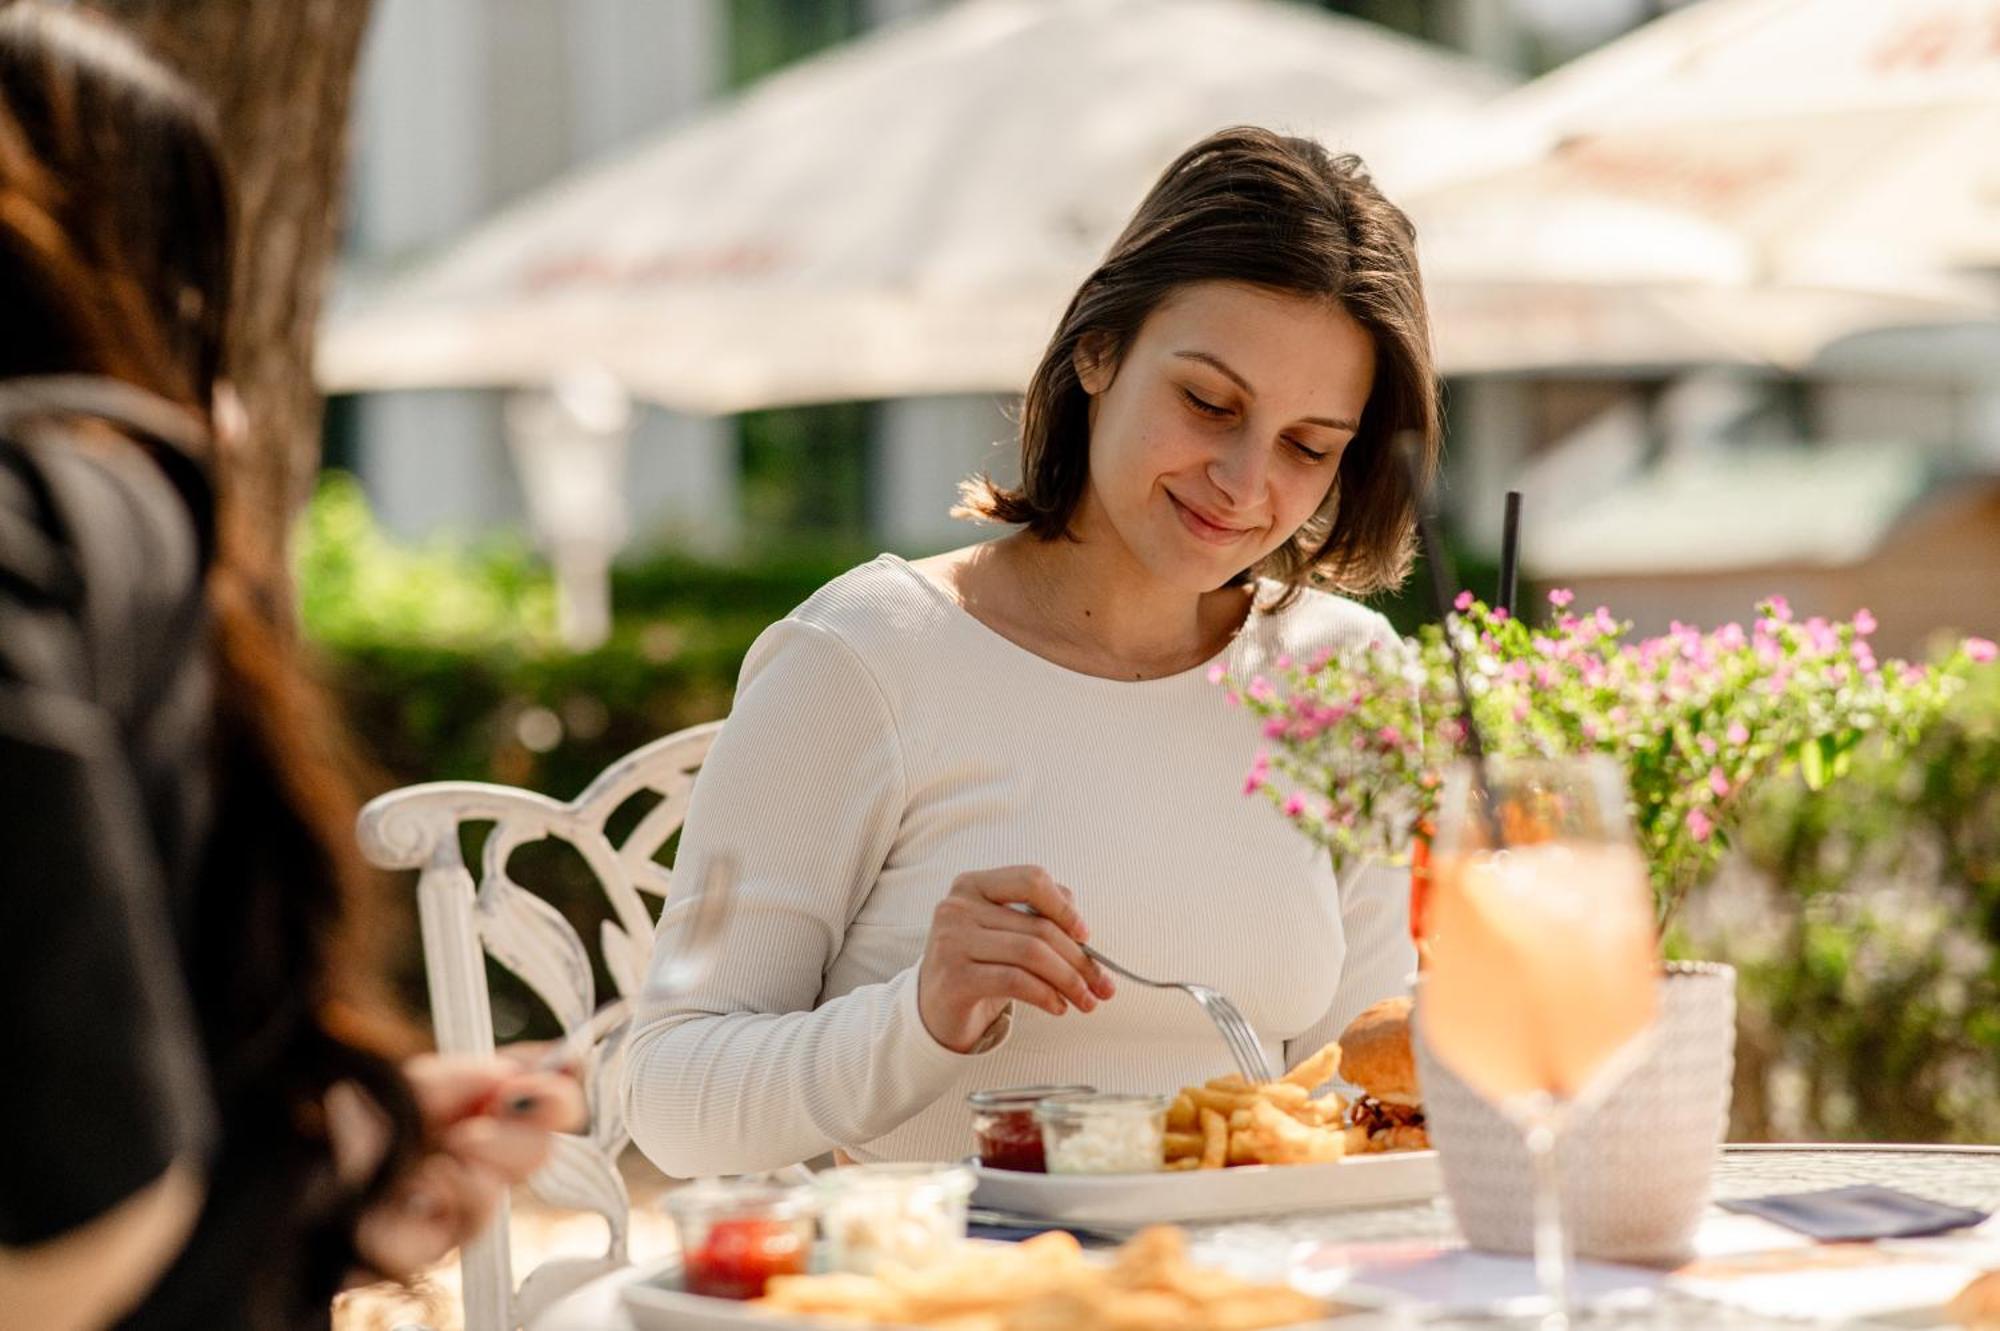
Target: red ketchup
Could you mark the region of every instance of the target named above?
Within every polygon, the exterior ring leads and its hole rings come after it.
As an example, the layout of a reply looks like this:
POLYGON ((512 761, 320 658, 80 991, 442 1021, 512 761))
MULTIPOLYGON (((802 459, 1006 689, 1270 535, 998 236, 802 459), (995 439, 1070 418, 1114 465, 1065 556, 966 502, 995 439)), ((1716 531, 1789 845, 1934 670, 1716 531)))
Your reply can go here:
POLYGON ((691 1293, 724 1299, 747 1300, 762 1297, 771 1277, 807 1273, 809 1246, 802 1239, 799 1226, 794 1221, 756 1218, 721 1219, 712 1224, 700 1246, 683 1254, 684 1288, 691 1293))
POLYGON ((1035 1105, 1052 1096, 1092 1093, 1093 1088, 1082 1085, 1033 1086, 977 1091, 967 1097, 973 1113, 973 1129, 982 1168, 1040 1173, 1047 1172, 1041 1129, 1034 1116, 1035 1105))
POLYGON ((808 1190, 754 1182, 709 1181, 691 1184, 668 1193, 665 1202, 678 1230, 682 1254, 682 1285, 687 1292, 713 1298, 744 1300, 762 1297, 773 1276, 807 1274, 815 1228, 815 1203, 808 1190))

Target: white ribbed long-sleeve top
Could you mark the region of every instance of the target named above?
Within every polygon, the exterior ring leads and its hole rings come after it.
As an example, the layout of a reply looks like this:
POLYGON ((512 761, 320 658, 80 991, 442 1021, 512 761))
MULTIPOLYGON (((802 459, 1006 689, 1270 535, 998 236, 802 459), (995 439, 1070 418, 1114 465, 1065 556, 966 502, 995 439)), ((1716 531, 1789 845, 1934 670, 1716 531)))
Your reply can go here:
MULTIPOLYGON (((933 580, 887 554, 838 578, 760 636, 743 665, 733 711, 696 782, 677 858, 690 865, 724 850, 738 857, 741 879, 718 963, 694 993, 642 1007, 630 1041, 625 1089, 632 1138, 670 1176, 689 1177, 770 1169, 842 1148, 859 1160, 956 1159, 972 1150, 967 1092, 1028 1083, 1089 1083, 1106 1090, 1165 1091, 1234 1069, 1212 1024, 1189 998, 1127 982, 1092 1014, 1015 1008, 970 1055, 937 1044, 918 1016, 917 971, 934 907, 962 871, 1036 863, 1072 889, 1097 947, 1142 975, 1205 983, 1231 996, 1286 1065, 1318 1049, 1368 1004, 1403 989, 1415 963, 1407 929, 1407 871, 1364 870, 1338 882, 1329 857, 1243 786, 1262 739, 1257 723, 1208 678, 1215 663, 1238 677, 1323 648, 1394 639, 1382 616, 1340 598, 1310 591, 1280 612, 1255 611, 1216 661, 1166 678, 1122 682, 1074 672, 1033 654, 975 619, 933 580)), ((656 956, 669 955, 683 914, 669 903, 656 956)))

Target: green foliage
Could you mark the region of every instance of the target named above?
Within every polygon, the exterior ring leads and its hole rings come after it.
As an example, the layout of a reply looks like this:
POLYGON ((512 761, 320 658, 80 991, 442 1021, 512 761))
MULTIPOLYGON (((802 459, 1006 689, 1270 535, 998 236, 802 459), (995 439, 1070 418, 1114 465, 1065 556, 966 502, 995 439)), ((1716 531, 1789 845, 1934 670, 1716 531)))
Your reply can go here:
POLYGON ((418 549, 393 543, 375 524, 360 486, 350 474, 326 473, 298 532, 296 566, 304 623, 315 640, 337 651, 351 645, 390 643, 448 651, 475 651, 525 646, 548 641, 554 624, 552 588, 525 546, 498 542, 470 551, 440 542, 418 549))
POLYGON ((2000 1138, 2000 665, 1970 670, 1965 687, 1907 750, 1874 743, 1853 750, 1848 774, 1815 793, 1802 781, 1773 785, 1750 811, 1738 839, 1743 856, 1692 901, 1680 947, 1738 966, 1743 1016, 1737 1119, 1743 1135, 1834 1139, 1991 1141, 2000 1138))
POLYGON ((619 610, 610 641, 589 653, 565 652, 553 637, 553 592, 548 576, 529 551, 507 544, 457 551, 441 545, 411 550, 379 532, 353 479, 330 474, 310 506, 297 545, 304 622, 349 718, 380 769, 383 786, 430 779, 489 779, 567 798, 615 758, 652 738, 726 713, 740 662, 757 634, 863 555, 851 546, 732 567, 671 555, 615 575, 613 596, 619 610))

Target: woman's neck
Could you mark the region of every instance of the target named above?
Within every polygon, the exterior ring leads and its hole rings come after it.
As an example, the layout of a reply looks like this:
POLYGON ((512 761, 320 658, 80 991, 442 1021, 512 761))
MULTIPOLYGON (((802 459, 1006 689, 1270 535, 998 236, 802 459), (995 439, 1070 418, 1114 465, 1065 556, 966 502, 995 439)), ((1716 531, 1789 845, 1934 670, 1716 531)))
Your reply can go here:
POLYGON ((1241 625, 1253 593, 1247 588, 1225 588, 1205 595, 1162 585, 1111 553, 1106 542, 1043 539, 1021 533, 965 551, 950 580, 964 608, 1005 636, 1064 667, 1108 678, 1149 679, 1184 672, 1217 654, 1241 625))

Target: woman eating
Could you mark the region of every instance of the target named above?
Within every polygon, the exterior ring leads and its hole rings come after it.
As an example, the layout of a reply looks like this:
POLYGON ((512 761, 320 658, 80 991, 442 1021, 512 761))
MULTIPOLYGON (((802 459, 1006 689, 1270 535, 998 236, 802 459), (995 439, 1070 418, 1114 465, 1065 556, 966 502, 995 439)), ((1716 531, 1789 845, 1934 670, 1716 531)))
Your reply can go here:
MULTIPOLYGON (((1415 499, 1391 440, 1414 431, 1426 479, 1439 450, 1437 392, 1412 228, 1352 158, 1258 129, 1237 128, 1197 143, 1168 168, 1061 318, 1022 403, 1019 485, 968 482, 962 513, 1014 528, 998 538, 913 563, 887 554, 836 579, 761 636, 745 660, 733 712, 696 785, 679 855, 683 866, 733 854, 741 881, 719 961, 694 991, 642 1007, 627 1063, 627 1110, 633 1137, 661 1168, 679 1177, 765 1170, 835 1151, 861 1161, 956 1158, 969 1146, 963 1095, 986 1086, 1086 1082, 1111 1090, 1160 1091, 1225 1071, 1226 1053, 1208 1019, 1181 993, 1114 984, 1077 946, 1087 940, 1141 975, 1200 981, 1231 996, 1285 1067, 1317 1050, 1411 973, 1406 874, 1335 871, 1327 855, 1242 789, 1261 737, 1219 684, 1331 649, 1394 639, 1386 620, 1348 599, 1397 585, 1410 564, 1415 499)), ((684 907, 662 917, 658 956, 671 955, 684 907)))

